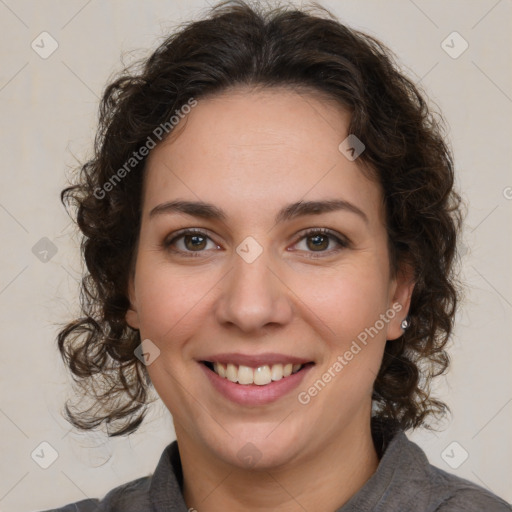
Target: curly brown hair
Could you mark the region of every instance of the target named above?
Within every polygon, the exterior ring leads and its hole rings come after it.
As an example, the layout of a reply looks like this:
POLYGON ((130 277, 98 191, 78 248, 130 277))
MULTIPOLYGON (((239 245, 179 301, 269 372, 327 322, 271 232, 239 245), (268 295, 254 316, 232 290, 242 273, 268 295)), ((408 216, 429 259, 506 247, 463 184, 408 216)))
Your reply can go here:
POLYGON ((169 37, 145 60, 127 68, 107 87, 102 98, 94 156, 82 166, 78 181, 62 191, 61 198, 66 207, 74 206, 77 223, 83 235, 81 249, 88 270, 81 283, 81 317, 64 326, 58 336, 58 348, 83 396, 92 398, 91 406, 65 404, 66 419, 79 429, 93 429, 105 423, 109 437, 135 432, 146 414, 151 383, 145 366, 133 353, 141 341, 139 332, 128 325, 124 317, 129 307, 128 283, 136 252, 141 216, 140 208, 146 158, 141 158, 113 184, 112 180, 163 123, 191 98, 200 99, 238 85, 311 89, 339 102, 352 113, 349 130, 367 146, 358 161, 382 187, 385 201, 391 266, 395 274, 404 262, 413 269, 415 284, 409 311, 411 325, 397 340, 388 340, 373 392, 374 420, 390 421, 404 429, 428 426, 427 416, 442 417, 449 408, 430 394, 431 378, 443 373, 450 363, 445 347, 451 333, 460 289, 455 271, 456 243, 462 220, 460 196, 454 190, 453 158, 445 141, 442 117, 431 110, 418 87, 401 73, 390 50, 373 37, 342 25, 330 12, 316 4, 306 10, 280 6, 264 9, 240 0, 218 3, 203 20, 187 23, 169 37))

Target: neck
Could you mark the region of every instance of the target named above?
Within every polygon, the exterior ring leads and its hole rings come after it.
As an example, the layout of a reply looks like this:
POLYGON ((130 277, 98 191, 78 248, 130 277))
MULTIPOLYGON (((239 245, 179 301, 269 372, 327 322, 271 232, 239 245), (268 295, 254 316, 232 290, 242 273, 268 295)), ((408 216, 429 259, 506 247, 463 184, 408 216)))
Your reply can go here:
POLYGON ((336 510, 347 502, 361 488, 377 469, 379 461, 372 439, 369 421, 365 429, 359 424, 347 427, 348 431, 340 437, 325 443, 320 449, 277 469, 246 470, 226 463, 207 451, 207 447, 200 447, 188 437, 186 432, 176 426, 176 431, 183 471, 183 492, 186 505, 201 512, 217 512, 229 510, 244 510, 254 512, 277 510, 284 512, 304 512, 304 510, 336 510))

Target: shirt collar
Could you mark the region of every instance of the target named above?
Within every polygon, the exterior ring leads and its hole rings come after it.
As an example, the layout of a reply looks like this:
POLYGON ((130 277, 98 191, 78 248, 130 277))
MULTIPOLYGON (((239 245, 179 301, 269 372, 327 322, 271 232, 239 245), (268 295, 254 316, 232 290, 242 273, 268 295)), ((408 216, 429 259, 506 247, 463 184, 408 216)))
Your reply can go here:
POLYGON ((166 447, 153 474, 149 491, 151 504, 154 512, 186 512, 189 510, 186 505, 182 493, 182 489, 183 479, 181 463, 177 441, 174 441, 166 447))

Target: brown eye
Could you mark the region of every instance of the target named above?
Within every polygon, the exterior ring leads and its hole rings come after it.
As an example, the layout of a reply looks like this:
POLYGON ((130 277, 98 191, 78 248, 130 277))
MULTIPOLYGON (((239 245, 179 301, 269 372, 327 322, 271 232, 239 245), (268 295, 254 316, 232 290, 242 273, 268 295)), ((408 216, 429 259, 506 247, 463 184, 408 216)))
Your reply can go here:
POLYGON ((199 256, 203 253, 206 252, 208 241, 211 241, 215 248, 219 248, 218 244, 214 244, 210 237, 203 232, 198 230, 193 230, 189 229, 176 234, 169 240, 164 241, 163 247, 171 252, 180 254, 186 256, 199 256))
POLYGON ((183 238, 185 247, 190 250, 204 249, 205 245, 206 238, 201 235, 193 234, 195 235, 183 235, 182 238, 183 238))
POLYGON ((308 242, 312 243, 308 243, 308 248, 311 248, 313 250, 319 249, 321 250, 326 249, 329 245, 329 241, 330 237, 323 234, 315 234, 317 235, 308 236, 307 238, 308 242))
POLYGON ((342 236, 325 228, 315 228, 305 232, 298 242, 305 240, 305 245, 306 247, 305 252, 314 253, 318 253, 318 256, 313 254, 308 256, 313 258, 331 255, 338 252, 344 248, 350 247, 349 241, 342 236), (335 248, 330 250, 328 248, 332 242, 334 242, 335 248))

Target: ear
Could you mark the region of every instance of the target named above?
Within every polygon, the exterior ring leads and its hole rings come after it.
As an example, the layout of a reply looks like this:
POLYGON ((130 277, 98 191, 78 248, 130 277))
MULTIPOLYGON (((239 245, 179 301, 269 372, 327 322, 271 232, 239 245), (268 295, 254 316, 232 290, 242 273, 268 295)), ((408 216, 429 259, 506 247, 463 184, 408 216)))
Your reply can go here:
POLYGON ((130 273, 128 284, 128 295, 130 303, 130 306, 125 315, 125 320, 129 326, 136 330, 140 329, 140 324, 137 306, 135 291, 134 280, 134 275, 132 271, 130 273))
POLYGON ((387 332, 387 340, 393 340, 399 338, 404 332, 401 326, 402 321, 408 316, 412 294, 415 285, 414 276, 414 270, 409 264, 403 263, 400 266, 394 281, 394 290, 392 289, 391 307, 396 313, 394 317, 389 321, 387 332))

